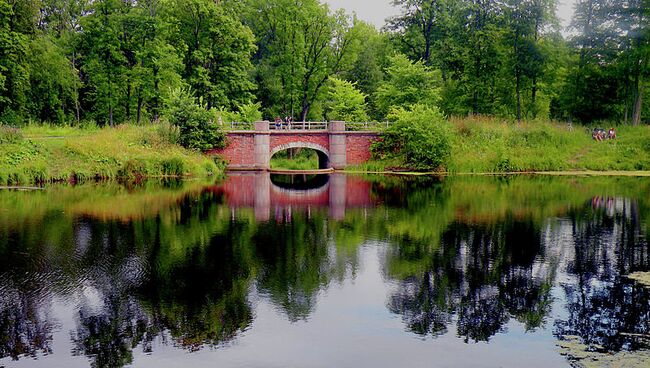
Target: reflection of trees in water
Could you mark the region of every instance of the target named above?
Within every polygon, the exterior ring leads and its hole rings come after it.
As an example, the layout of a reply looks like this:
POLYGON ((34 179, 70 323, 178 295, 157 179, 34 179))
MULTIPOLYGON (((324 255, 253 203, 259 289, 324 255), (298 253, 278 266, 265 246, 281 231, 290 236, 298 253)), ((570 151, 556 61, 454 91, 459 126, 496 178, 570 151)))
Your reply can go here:
POLYGON ((76 355, 83 354, 91 358, 91 367, 121 367, 133 363, 133 355, 132 350, 141 343, 144 351, 151 351, 151 342, 160 332, 157 325, 153 324, 151 320, 141 307, 138 302, 118 293, 118 295, 105 296, 100 310, 96 311, 88 306, 82 306, 79 312, 77 330, 72 335, 74 346, 72 353, 76 355))
POLYGON ((5 284, 0 286, 0 358, 9 357, 15 360, 22 356, 35 356, 40 353, 47 354, 52 352, 52 336, 53 324, 45 317, 41 315, 39 308, 42 302, 39 298, 11 287, 5 284))
POLYGON ((427 252, 410 241, 406 248, 399 244, 392 256, 420 263, 419 258, 429 258, 427 269, 402 279, 396 293, 391 296, 389 303, 390 310, 401 315, 410 330, 421 335, 436 335, 445 333, 455 315, 457 319, 457 333, 468 341, 486 341, 502 329, 511 316, 524 323, 527 329, 541 327, 550 310, 550 280, 534 277, 533 266, 537 256, 543 256, 539 230, 530 222, 506 221, 495 224, 486 225, 470 225, 455 223, 444 233, 439 249, 427 252))
POLYGON ((291 321, 306 319, 313 310, 315 306, 317 294, 323 286, 329 283, 331 272, 327 271, 330 266, 327 242, 328 238, 321 217, 317 220, 309 221, 297 219, 289 224, 284 225, 271 223, 261 224, 253 239, 256 254, 261 264, 257 281, 258 287, 261 293, 269 296, 272 302, 282 308, 287 314, 291 321))
POLYGON ((647 270, 650 266, 650 246, 641 231, 639 220, 638 206, 635 201, 612 199, 614 200, 592 201, 592 210, 585 215, 575 216, 572 221, 573 242, 575 255, 567 268, 574 280, 562 285, 567 298, 568 319, 555 322, 555 333, 558 337, 577 336, 591 349, 607 351, 634 350, 644 346, 648 347, 648 335, 650 335, 650 291, 620 276, 638 270, 647 270), (602 207, 594 204, 603 203, 602 207))
POLYGON ((84 219, 28 224, 0 238, 0 253, 10 253, 0 259, 0 264, 9 275, 0 286, 0 352, 15 357, 51 352, 52 322, 38 313, 44 308, 38 302, 47 291, 69 298, 74 294, 92 295, 79 300, 76 331, 71 332, 76 354, 88 355, 94 367, 119 367, 132 362, 134 348, 138 346, 150 352, 154 338, 170 338, 180 346, 194 351, 204 345, 218 345, 230 340, 251 323, 252 313, 247 299, 252 267, 250 261, 249 246, 244 240, 248 230, 245 225, 225 219, 225 230, 216 235, 214 229, 224 222, 218 214, 218 201, 208 192, 197 198, 188 198, 167 213, 155 218, 127 223, 84 219), (9 298, 8 278, 14 278, 27 275, 12 282, 16 290, 9 298), (26 299, 15 298, 13 294, 31 296, 26 299), (2 264, 7 259, 13 260, 11 264, 2 264))
MULTIPOLYGON (((409 181, 397 189, 380 183, 373 187, 374 195, 388 205, 374 213, 350 210, 345 221, 327 221, 325 212, 314 211, 309 219, 298 215, 291 223, 255 223, 253 210, 237 219, 221 205, 218 195, 207 192, 189 197, 155 217, 125 222, 62 218, 58 215, 48 216, 46 222, 26 223, 8 233, 0 227, 0 270, 10 270, 0 281, 0 353, 14 357, 50 351, 52 324, 38 306, 45 290, 67 297, 86 288, 97 291, 99 299, 80 302, 76 329, 72 333, 77 353, 90 356, 95 366, 120 366, 132 361, 134 347, 150 351, 156 338, 192 351, 207 345, 218 345, 232 340, 253 322, 248 295, 251 282, 255 281, 258 290, 293 321, 307 318, 314 311, 318 293, 335 280, 344 281, 349 270, 355 268, 358 246, 371 236, 398 242, 388 253, 385 272, 399 284, 387 302, 390 310, 401 315, 409 330, 421 335, 441 335, 452 329, 466 341, 487 341, 514 318, 531 330, 544 326, 551 307, 550 288, 559 265, 549 261, 550 244, 542 242, 541 219, 531 220, 516 211, 500 213, 518 213, 517 217, 481 216, 481 211, 461 212, 475 205, 454 203, 449 186, 430 179, 409 181)), ((572 213, 574 246, 565 269, 576 278, 565 286, 570 317, 556 325, 557 336, 580 335, 590 344, 612 349, 636 348, 641 342, 628 334, 648 334, 648 291, 618 278, 620 274, 649 268, 648 246, 641 235, 633 202, 629 202, 629 210, 604 212, 597 207, 578 208, 572 213)))

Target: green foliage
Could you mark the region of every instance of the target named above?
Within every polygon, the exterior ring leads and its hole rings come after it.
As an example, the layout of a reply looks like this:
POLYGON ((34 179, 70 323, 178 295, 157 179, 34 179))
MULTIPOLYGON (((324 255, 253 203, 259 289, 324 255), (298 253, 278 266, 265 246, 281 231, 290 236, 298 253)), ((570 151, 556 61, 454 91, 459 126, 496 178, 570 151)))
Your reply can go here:
POLYGON ((233 109, 252 100, 252 92, 255 87, 249 78, 252 67, 251 56, 255 50, 254 37, 250 29, 244 25, 217 2, 210 0, 173 0, 168 2, 169 6, 165 8, 168 20, 174 27, 179 37, 173 40, 176 50, 182 50, 184 69, 183 76, 194 91, 209 107, 233 109))
MULTIPOLYGON (((0 0, 0 123, 19 127, 34 121, 68 125, 89 121, 111 126, 131 122, 159 121, 170 91, 190 87, 209 109, 216 109, 222 121, 252 121, 290 115, 295 121, 328 119, 367 120, 360 109, 342 107, 336 100, 347 96, 341 89, 332 96, 331 78, 349 81, 366 97, 364 112, 373 120, 384 120, 394 106, 407 109, 414 104, 437 106, 447 116, 486 115, 518 120, 555 119, 589 124, 601 120, 637 125, 648 122, 650 77, 650 42, 648 0, 588 0, 577 2, 570 38, 563 38, 555 12, 558 0, 397 0, 392 3, 401 10, 382 31, 341 11, 334 11, 322 0, 255 0, 233 1, 197 0, 0 0)), ((357 95, 349 101, 361 104, 357 95)))
POLYGON ((61 47, 54 43, 52 39, 46 36, 41 36, 31 41, 29 59, 31 69, 30 76, 30 100, 29 107, 30 115, 41 121, 47 121, 62 124, 75 119, 73 106, 78 105, 78 90, 82 85, 77 72, 71 62, 66 56, 61 47))
POLYGON ((327 105, 327 116, 328 120, 336 120, 350 122, 365 122, 369 119, 366 110, 366 95, 357 89, 355 83, 338 79, 333 77, 329 79, 330 83, 327 105))
POLYGON ((430 69, 421 62, 411 62, 406 56, 397 54, 389 59, 390 64, 386 70, 386 77, 384 81, 380 83, 375 95, 376 103, 379 112, 385 116, 394 108, 401 108, 408 109, 417 104, 433 107, 438 105, 440 94, 439 83, 439 73, 430 69))
POLYGON ((373 155, 379 158, 397 158, 402 161, 402 167, 420 170, 441 170, 447 163, 451 152, 450 133, 450 128, 438 108, 415 104, 410 110, 399 108, 393 111, 389 117, 394 122, 382 135, 381 139, 372 146, 373 155))
POLYGON ((253 123, 257 121, 262 121, 263 116, 260 110, 261 108, 261 103, 257 102, 258 103, 248 103, 238 106, 238 111, 228 111, 223 108, 217 111, 216 110, 217 121, 222 123, 234 122, 238 122, 253 123))
POLYGON ((318 111, 324 97, 324 86, 329 77, 348 68, 354 60, 355 52, 359 44, 357 29, 353 26, 351 17, 341 12, 331 13, 326 5, 318 0, 306 0, 298 4, 291 0, 249 0, 244 2, 243 17, 245 22, 253 31, 257 40, 258 53, 254 56, 253 61, 256 67, 256 78, 259 84, 258 97, 265 109, 265 116, 294 116, 296 121, 311 118, 319 120, 323 117, 318 111))
POLYGON ((188 90, 180 89, 176 89, 171 94, 170 98, 166 103, 167 115, 171 124, 180 128, 178 143, 186 148, 204 151, 214 148, 219 148, 224 146, 225 142, 225 134, 212 119, 214 118, 214 113, 207 110, 201 103, 201 99, 198 104, 196 100, 188 90))

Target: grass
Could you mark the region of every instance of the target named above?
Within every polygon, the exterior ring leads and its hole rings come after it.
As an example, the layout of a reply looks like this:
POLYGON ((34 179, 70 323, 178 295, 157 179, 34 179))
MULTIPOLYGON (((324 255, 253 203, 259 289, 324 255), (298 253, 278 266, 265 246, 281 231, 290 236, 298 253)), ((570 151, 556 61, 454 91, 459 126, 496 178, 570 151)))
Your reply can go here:
MULTIPOLYGON (((446 167, 447 173, 479 173, 592 171, 596 172, 611 171, 650 171, 650 126, 617 126, 618 139, 601 142, 592 141, 590 127, 576 126, 571 128, 565 124, 543 121, 530 121, 519 124, 494 118, 481 117, 449 118, 449 123, 452 127, 451 156, 446 167)), ((382 172, 401 166, 395 162, 372 161, 351 170, 382 172)))
POLYGON ((170 142, 164 131, 166 125, 148 126, 123 125, 113 128, 99 128, 92 126, 83 128, 60 127, 45 125, 30 126, 20 130, 0 127, 0 185, 23 185, 48 182, 69 181, 81 181, 91 179, 135 179, 146 177, 206 176, 218 173, 220 169, 212 159, 198 152, 190 151, 170 142))
POLYGON ((283 151, 276 154, 272 157, 270 164, 271 169, 276 170, 314 170, 319 169, 319 162, 318 155, 315 150, 309 149, 299 149, 292 158, 289 157, 288 150, 283 151))

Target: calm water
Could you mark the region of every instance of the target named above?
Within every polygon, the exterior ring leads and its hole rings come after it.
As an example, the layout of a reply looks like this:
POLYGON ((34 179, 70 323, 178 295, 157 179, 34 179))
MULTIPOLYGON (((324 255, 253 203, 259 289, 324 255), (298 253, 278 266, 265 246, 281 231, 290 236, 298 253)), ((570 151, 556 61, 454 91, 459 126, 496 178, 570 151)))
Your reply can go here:
POLYGON ((647 351, 650 332, 650 290, 624 277, 634 271, 650 271, 650 249, 646 236, 650 223, 650 180, 646 178, 456 177, 441 179, 421 178, 330 176, 302 177, 238 174, 216 183, 186 182, 147 183, 138 185, 100 184, 52 187, 39 192, 0 191, 0 366, 11 367, 445 367, 569 367, 572 353, 557 347, 563 341, 577 341, 580 349, 607 353, 647 351))

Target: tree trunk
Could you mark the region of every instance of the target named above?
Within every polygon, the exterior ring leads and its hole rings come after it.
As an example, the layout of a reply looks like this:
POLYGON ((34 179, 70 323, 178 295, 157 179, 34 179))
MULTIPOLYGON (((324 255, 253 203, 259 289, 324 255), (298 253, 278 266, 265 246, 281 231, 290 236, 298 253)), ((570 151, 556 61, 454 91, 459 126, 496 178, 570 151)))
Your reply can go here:
POLYGON ((112 104, 109 103, 109 126, 112 127, 113 127, 113 111, 112 104))
POLYGON ((138 92, 137 103, 137 124, 139 124, 141 120, 141 112, 143 101, 143 99, 140 92, 138 92))
POLYGON ((521 123, 521 90, 520 92, 521 84, 521 69, 519 63, 519 33, 518 29, 515 33, 514 43, 515 65, 516 92, 516 114, 518 123, 521 123))
MULTIPOLYGON (((535 4, 537 8, 537 15, 535 19, 534 43, 536 48, 538 46, 539 38, 539 30, 541 26, 542 20, 543 12, 541 4, 536 0, 535 4)), ((537 87, 537 69, 532 77, 531 98, 533 119, 537 118, 537 107, 536 103, 537 87)))
POLYGON ((637 126, 640 124, 643 106, 643 99, 644 85, 643 76, 639 75, 637 78, 637 82, 636 84, 637 90, 632 121, 632 125, 637 126))
POLYGON ((517 113, 517 119, 518 123, 521 123, 521 101, 520 84, 521 74, 518 70, 516 73, 516 92, 517 106, 517 110, 516 115, 517 113))
POLYGON ((154 96, 152 104, 153 119, 154 121, 158 121, 159 115, 159 92, 158 67, 154 65, 153 69, 154 83, 154 96))
POLYGON ((127 93, 125 105, 126 119, 126 120, 130 122, 131 118, 130 102, 131 98, 131 92, 132 88, 131 84, 130 79, 127 79, 127 93))
POLYGON ((301 113, 301 121, 304 122, 306 121, 310 108, 310 103, 306 101, 306 97, 304 101, 303 101, 301 113))

